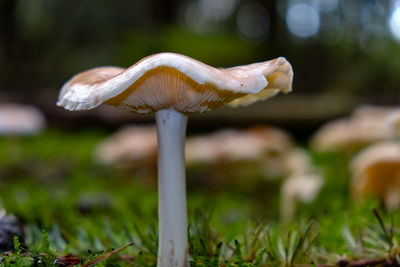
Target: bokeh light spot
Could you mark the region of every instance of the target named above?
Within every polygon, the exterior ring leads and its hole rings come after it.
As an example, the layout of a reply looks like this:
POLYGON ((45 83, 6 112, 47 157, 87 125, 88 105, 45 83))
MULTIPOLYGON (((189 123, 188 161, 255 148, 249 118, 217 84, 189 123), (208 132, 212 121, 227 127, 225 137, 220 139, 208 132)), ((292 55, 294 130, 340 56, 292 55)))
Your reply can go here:
POLYGON ((312 5, 305 3, 296 3, 290 6, 288 9, 286 17, 286 21, 289 31, 294 35, 301 38, 308 38, 314 35, 318 32, 320 25, 320 17, 318 12, 312 5))
POLYGON ((393 36, 399 41, 400 41, 400 7, 397 7, 393 12, 391 16, 390 15, 389 24, 390 30, 393 36))
POLYGON ((256 4, 247 4, 240 8, 238 12, 237 19, 237 25, 239 33, 245 37, 252 39, 257 39, 259 40, 265 38, 269 31, 270 27, 270 18, 268 12, 265 8, 260 5, 256 4))
POLYGON ((194 31, 200 33, 210 32, 215 30, 219 28, 223 22, 227 20, 234 12, 238 1, 236 0, 195 0, 188 3, 184 9, 183 16, 183 20, 186 25, 194 31))

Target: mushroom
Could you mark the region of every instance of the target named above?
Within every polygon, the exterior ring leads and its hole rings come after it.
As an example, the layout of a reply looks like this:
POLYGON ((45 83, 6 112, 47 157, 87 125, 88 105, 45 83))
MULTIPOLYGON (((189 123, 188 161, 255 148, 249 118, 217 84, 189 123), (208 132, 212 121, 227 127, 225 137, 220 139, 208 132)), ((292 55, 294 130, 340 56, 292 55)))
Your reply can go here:
POLYGON ((400 206, 400 143, 392 141, 388 141, 386 142, 376 143, 359 152, 352 160, 350 164, 350 169, 352 176, 352 192, 355 200, 360 200, 368 196, 373 196, 378 198, 382 203, 386 209, 391 210, 400 206))
POLYGON ((45 128, 46 124, 46 120, 42 112, 35 107, 30 105, 26 105, 13 103, 4 103, 0 105, 0 135, 12 136, 21 135, 34 135, 39 133, 45 128))
POLYGON ((313 164, 310 156, 305 149, 297 148, 292 149, 284 155, 284 164, 288 177, 285 178, 281 187, 280 217, 283 222, 288 222, 292 220, 295 214, 297 202, 309 203, 315 199, 319 192, 324 182, 323 177, 318 169, 313 164))
POLYGON ((189 164, 201 162, 214 163, 221 161, 240 161, 261 159, 270 154, 277 153, 282 153, 292 146, 291 136, 283 130, 275 127, 261 125, 245 130, 227 129, 218 131, 214 133, 206 135, 202 135, 188 138, 186 146, 186 160, 189 164))
POLYGON ((394 136, 394 138, 400 138, 400 108, 398 108, 389 113, 387 120, 394 136))
POLYGON ((153 126, 139 126, 132 125, 124 127, 98 145, 94 152, 94 158, 97 163, 104 165, 116 165, 124 167, 133 163, 136 165, 152 165, 153 161, 156 162, 157 146, 157 137, 156 128, 153 126))
POLYGON ((236 183, 245 184, 248 189, 258 185, 259 179, 259 174, 263 176, 267 179, 275 179, 283 176, 282 155, 291 148, 293 144, 290 136, 285 130, 271 126, 259 125, 246 129, 225 129, 217 131, 213 133, 194 136, 187 139, 186 146, 186 160, 187 166, 192 167, 196 171, 198 179, 192 185, 196 186, 203 185, 214 190, 220 189, 224 190, 228 184, 236 183), (249 171, 258 175, 249 175, 249 171))
POLYGON ((376 120, 381 120, 385 118, 389 113, 393 111, 393 107, 392 106, 388 106, 368 105, 361 105, 354 109, 352 113, 352 117, 355 118, 370 118, 376 120))
POLYGON ((43 114, 39 109, 34 106, 30 105, 13 103, 2 103, 0 106, 0 136, 6 136, 6 150, 8 150, 8 156, 10 159, 14 159, 19 156, 22 150, 21 144, 19 144, 19 138, 22 136, 33 136, 38 134, 42 132, 46 126, 46 120, 43 114))
POLYGON ((155 113, 158 138, 158 170, 159 234, 158 267, 175 266, 188 266, 187 221, 185 178, 185 152, 184 145, 188 115, 205 112, 226 104, 234 106, 248 104, 271 97, 281 91, 285 93, 291 91, 293 74, 291 66, 286 59, 282 57, 269 61, 225 69, 216 69, 198 61, 182 55, 171 53, 161 53, 144 58, 127 69, 115 67, 103 67, 92 69, 76 75, 63 86, 57 104, 69 110, 85 110, 97 107, 102 103, 127 109, 139 113, 155 113))
POLYGON ((322 152, 333 151, 341 151, 354 152, 370 144, 381 141, 391 139, 393 134, 385 119, 393 108, 374 106, 361 106, 353 111, 352 115, 347 118, 338 119, 327 123, 320 128, 312 137, 311 144, 315 149, 322 152))
POLYGON ((284 159, 283 160, 284 168, 287 176, 288 175, 301 174, 308 173, 315 170, 315 166, 313 166, 310 154, 304 149, 300 148, 292 148, 283 155, 284 159))
POLYGON ((308 203, 312 202, 318 194, 323 184, 323 178, 320 174, 316 173, 295 173, 286 178, 281 188, 281 195, 280 212, 281 220, 286 223, 292 220, 295 214, 297 202, 308 203))

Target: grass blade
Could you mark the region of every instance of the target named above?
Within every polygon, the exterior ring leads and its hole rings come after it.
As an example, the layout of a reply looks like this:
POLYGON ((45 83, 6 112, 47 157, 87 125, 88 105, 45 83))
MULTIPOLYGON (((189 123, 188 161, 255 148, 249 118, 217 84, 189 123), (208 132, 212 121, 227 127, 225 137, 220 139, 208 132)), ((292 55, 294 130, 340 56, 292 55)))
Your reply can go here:
POLYGON ((393 245, 392 237, 391 235, 388 231, 384 224, 383 220, 379 213, 377 209, 374 209, 372 210, 379 223, 380 226, 384 234, 385 235, 390 246, 391 248, 393 245))
POLYGON ((90 261, 82 265, 81 267, 91 267, 97 264, 103 260, 108 258, 118 253, 124 249, 135 244, 131 243, 122 247, 111 251, 103 254, 98 257, 97 258, 90 261))

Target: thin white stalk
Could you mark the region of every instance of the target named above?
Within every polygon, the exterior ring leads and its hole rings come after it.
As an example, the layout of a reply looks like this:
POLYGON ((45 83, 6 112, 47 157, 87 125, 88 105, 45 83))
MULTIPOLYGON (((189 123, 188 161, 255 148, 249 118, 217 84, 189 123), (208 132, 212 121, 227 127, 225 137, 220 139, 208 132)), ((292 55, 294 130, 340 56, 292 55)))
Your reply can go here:
POLYGON ((156 119, 158 139, 158 198, 159 228, 158 267, 188 267, 187 217, 186 196, 185 161, 185 140, 187 121, 187 116, 172 109, 164 109, 156 112, 156 119))
POLYGON ((292 193, 283 185, 281 190, 280 211, 280 217, 281 221, 285 224, 288 223, 293 220, 296 208, 296 200, 292 193))

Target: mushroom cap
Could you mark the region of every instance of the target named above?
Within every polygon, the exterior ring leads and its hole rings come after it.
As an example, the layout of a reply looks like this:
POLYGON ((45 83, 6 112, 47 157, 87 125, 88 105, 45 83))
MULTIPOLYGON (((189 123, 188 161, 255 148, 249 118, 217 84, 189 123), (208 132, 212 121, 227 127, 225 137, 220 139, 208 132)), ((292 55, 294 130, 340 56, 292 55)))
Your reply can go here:
POLYGON ((389 113, 393 110, 393 106, 381 106, 375 105, 363 104, 357 107, 356 107, 352 113, 352 117, 373 117, 377 119, 379 118, 382 119, 389 113))
POLYGON ((398 108, 389 113, 389 114, 387 117, 387 121, 393 133, 394 137, 399 137, 400 139, 400 108, 398 108))
MULTIPOLYGON (((373 195, 381 199, 387 207, 393 207, 394 203, 390 203, 393 198, 393 192, 397 195, 400 190, 400 143, 391 141, 392 142, 383 142, 375 144, 359 152, 351 161, 350 168, 352 175, 352 186, 353 192, 358 198, 367 195, 373 195)), ((396 203, 397 206, 400 203, 396 203)))
POLYGON ((217 163, 221 161, 238 161, 255 160, 267 157, 271 154, 281 154, 292 146, 292 140, 288 133, 278 128, 265 126, 258 126, 245 130, 239 130, 229 129, 223 130, 210 134, 188 138, 186 145, 186 161, 188 164, 201 162, 206 163, 217 163))
POLYGON ((393 138, 393 131, 387 122, 387 116, 394 108, 371 106, 362 106, 354 110, 354 111, 350 117, 331 121, 323 125, 314 135, 311 141, 311 145, 316 149, 323 152, 330 151, 344 150, 348 151, 353 149, 357 150, 369 144, 393 138))
POLYGON ((115 67, 99 67, 77 74, 62 87, 57 105, 62 106, 69 110, 85 110, 94 108, 103 103, 124 108, 140 113, 148 113, 163 109, 172 108, 185 114, 205 112, 228 103, 233 106, 250 104, 256 101, 266 99, 280 92, 291 92, 293 73, 290 63, 283 57, 264 62, 224 69, 217 69, 183 55, 171 53, 160 53, 145 58, 126 69, 115 67))
POLYGON ((94 159, 97 163, 105 165, 112 165, 117 164, 120 166, 124 166, 124 164, 138 163, 142 163, 152 159, 155 159, 157 154, 157 135, 155 126, 135 126, 131 125, 124 127, 98 145, 94 152, 94 159))
POLYGON ((377 143, 366 148, 359 152, 352 160, 350 166, 352 172, 357 174, 363 172, 371 166, 378 163, 385 162, 391 162, 400 164, 400 143, 391 141, 385 142, 377 143))
POLYGON ((0 105, 0 135, 34 135, 39 133, 45 128, 46 124, 46 120, 44 116, 41 111, 37 108, 31 105, 20 104, 12 103, 5 103, 0 105))
POLYGON ((314 173, 302 173, 300 174, 294 174, 288 177, 284 182, 281 190, 283 194, 286 194, 304 203, 310 203, 315 199, 319 192, 324 182, 323 178, 321 175, 314 173))
POLYGON ((312 172, 315 168, 312 163, 312 160, 310 155, 305 149, 299 148, 292 148, 292 149, 286 152, 284 156, 284 160, 285 168, 286 173, 290 175, 298 175, 312 172))

